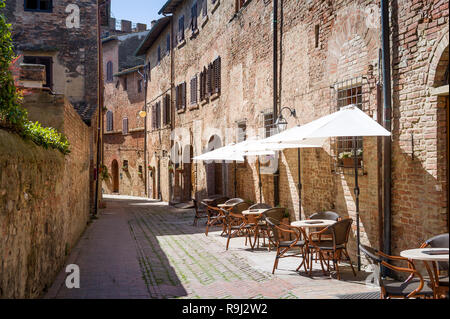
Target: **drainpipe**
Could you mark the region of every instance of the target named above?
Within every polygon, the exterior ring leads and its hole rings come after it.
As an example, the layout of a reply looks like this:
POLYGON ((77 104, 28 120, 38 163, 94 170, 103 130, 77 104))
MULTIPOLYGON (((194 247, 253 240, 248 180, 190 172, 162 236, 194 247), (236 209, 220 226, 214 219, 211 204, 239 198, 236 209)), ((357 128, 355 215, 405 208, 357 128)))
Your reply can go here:
MULTIPOLYGON (((145 85, 144 92, 145 95, 144 100, 144 110, 146 113, 146 115, 144 119, 144 168, 144 174, 145 196, 148 197, 148 171, 147 166, 148 168, 147 146, 147 137, 148 133, 147 131, 148 125, 147 127, 148 115, 147 104, 148 84, 149 72, 151 72, 150 67, 149 69, 145 63, 144 64, 144 81, 145 85)), ((150 64, 150 61, 146 62, 150 64)))
POLYGON ((96 167, 95 180, 96 178, 95 187, 95 192, 94 201, 95 199, 94 208, 94 215, 98 215, 98 208, 99 186, 99 176, 101 157, 101 150, 102 140, 101 136, 102 132, 103 94, 103 73, 102 62, 103 64, 102 55, 101 30, 100 15, 100 5, 101 4, 97 3, 97 25, 98 57, 98 110, 97 133, 97 154, 96 167))
MULTIPOLYGON (((389 0, 381 0, 381 15, 382 37, 382 55, 383 81, 384 125, 385 129, 391 132, 391 73, 390 68, 391 64, 390 57, 390 37, 389 14, 389 0)), ((384 138, 384 148, 383 152, 384 160, 384 205, 383 250, 385 254, 391 255, 391 183, 391 137, 389 136, 384 138)), ((384 266, 382 270, 384 276, 388 275, 388 270, 384 266)))
MULTIPOLYGON (((276 120, 278 116, 278 26, 277 22, 278 12, 278 0, 274 0, 273 3, 273 127, 275 127, 276 120)), ((278 162, 277 170, 273 176, 274 182, 274 206, 277 206, 279 203, 279 157, 278 162)))

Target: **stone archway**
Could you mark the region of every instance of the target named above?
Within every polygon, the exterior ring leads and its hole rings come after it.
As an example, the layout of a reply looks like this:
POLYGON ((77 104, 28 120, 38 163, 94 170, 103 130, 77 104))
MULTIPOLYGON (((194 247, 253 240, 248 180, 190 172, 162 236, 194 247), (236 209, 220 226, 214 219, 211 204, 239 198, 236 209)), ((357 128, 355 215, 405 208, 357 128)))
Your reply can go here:
MULTIPOLYGON (((210 161, 205 164, 206 175, 207 185, 207 191, 208 195, 221 194, 223 193, 223 182, 222 173, 223 163, 216 161, 210 161)), ((210 137, 208 143, 207 150, 210 151, 220 148, 222 144, 221 138, 215 134, 210 137)))
POLYGON ((443 31, 432 52, 429 59, 429 68, 426 79, 426 83, 429 91, 429 102, 436 111, 437 142, 436 146, 437 154, 437 187, 441 188, 443 193, 442 206, 446 210, 447 222, 446 224, 448 233, 450 221, 449 204, 450 200, 449 179, 449 173, 450 169, 449 164, 450 155, 449 124, 450 122, 449 115, 449 37, 447 26, 443 31))

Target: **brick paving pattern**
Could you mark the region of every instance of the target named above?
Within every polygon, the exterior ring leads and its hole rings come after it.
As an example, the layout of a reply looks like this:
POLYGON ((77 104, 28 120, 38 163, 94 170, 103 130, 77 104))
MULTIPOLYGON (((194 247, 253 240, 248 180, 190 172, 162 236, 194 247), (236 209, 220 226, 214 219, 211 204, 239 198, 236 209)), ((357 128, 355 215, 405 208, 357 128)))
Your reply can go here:
POLYGON ((107 201, 107 207, 88 229, 68 259, 67 264, 73 263, 80 266, 81 278, 81 289, 66 289, 65 284, 66 274, 63 269, 44 298, 303 298, 336 298, 344 294, 358 294, 376 291, 378 289, 364 285, 364 279, 369 273, 360 273, 355 279, 349 267, 343 266, 341 282, 321 273, 319 264, 315 265, 312 278, 301 272, 294 272, 301 260, 296 258, 281 259, 276 275, 271 274, 274 258, 274 251, 269 252, 266 247, 251 251, 244 243, 244 238, 232 238, 228 252, 225 250, 226 238, 220 236, 221 231, 217 227, 205 237, 203 225, 192 227, 193 211, 173 208, 163 203, 157 203, 141 199, 114 198, 107 201))

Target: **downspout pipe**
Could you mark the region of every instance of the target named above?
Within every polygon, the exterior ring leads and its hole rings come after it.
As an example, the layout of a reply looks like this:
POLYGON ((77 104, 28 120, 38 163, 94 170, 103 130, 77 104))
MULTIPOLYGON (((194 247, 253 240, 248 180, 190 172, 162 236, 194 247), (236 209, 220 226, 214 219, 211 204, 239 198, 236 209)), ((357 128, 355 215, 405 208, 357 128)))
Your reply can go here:
POLYGON ((102 140, 101 136, 102 132, 103 106, 103 70, 102 63, 103 65, 102 54, 101 29, 100 7, 101 3, 97 2, 97 26, 98 60, 98 109, 97 134, 97 149, 95 178, 94 215, 96 216, 98 213, 99 186, 100 170, 100 162, 102 162, 102 140))
MULTIPOLYGON (((392 110, 391 103, 391 77, 390 44, 389 6, 389 0, 381 0, 382 53, 383 88, 383 122, 385 128, 391 133, 391 114, 392 110)), ((391 255, 391 221, 392 217, 391 210, 391 137, 389 136, 384 138, 383 151, 384 173, 384 202, 383 231, 383 252, 386 254, 391 255)), ((388 275, 388 270, 383 266, 382 272, 384 276, 388 275)))
MULTIPOLYGON (((277 22, 278 14, 278 0, 273 0, 273 126, 275 129, 275 125, 278 115, 278 20, 277 22)), ((279 157, 278 160, 277 170, 273 176, 274 182, 274 206, 277 206, 279 203, 279 157)))

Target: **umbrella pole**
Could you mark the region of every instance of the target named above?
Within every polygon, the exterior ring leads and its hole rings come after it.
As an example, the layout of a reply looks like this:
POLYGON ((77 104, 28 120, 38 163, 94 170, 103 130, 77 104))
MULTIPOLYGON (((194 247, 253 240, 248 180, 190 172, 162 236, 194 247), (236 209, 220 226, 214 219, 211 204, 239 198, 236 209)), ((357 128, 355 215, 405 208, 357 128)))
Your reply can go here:
POLYGON ((259 194, 260 200, 259 198, 259 203, 262 203, 262 188, 261 177, 260 164, 260 160, 258 155, 258 163, 257 161, 258 166, 258 170, 259 186, 259 194))
POLYGON ((355 185, 354 192, 355 196, 356 214, 357 237, 357 259, 358 271, 362 270, 361 269, 361 266, 360 247, 359 248, 360 242, 360 226, 359 205, 359 193, 360 191, 358 183, 358 169, 357 148, 357 142, 356 137, 353 137, 353 155, 354 159, 355 179, 355 185))
POLYGON ((236 169, 237 165, 235 160, 234 165, 234 195, 235 199, 237 195, 237 178, 236 169))
POLYGON ((299 220, 303 219, 302 218, 302 214, 301 216, 302 210, 302 192, 301 173, 300 152, 300 148, 297 149, 298 161, 298 190, 299 196, 299 220))

